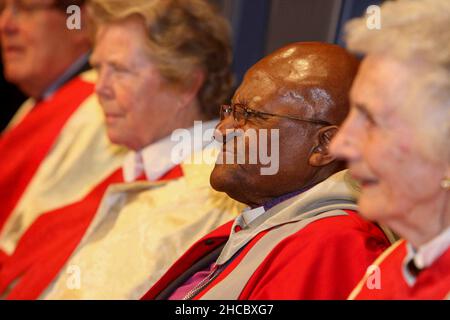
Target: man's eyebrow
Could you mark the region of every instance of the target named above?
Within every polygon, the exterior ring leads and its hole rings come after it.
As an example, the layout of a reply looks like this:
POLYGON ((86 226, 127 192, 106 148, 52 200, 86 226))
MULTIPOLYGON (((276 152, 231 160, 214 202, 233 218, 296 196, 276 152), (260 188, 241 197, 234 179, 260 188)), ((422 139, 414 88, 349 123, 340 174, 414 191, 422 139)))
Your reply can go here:
POLYGON ((247 107, 248 107, 248 100, 240 98, 239 96, 238 98, 234 99, 233 98, 231 102, 232 104, 233 105, 241 105, 247 107))

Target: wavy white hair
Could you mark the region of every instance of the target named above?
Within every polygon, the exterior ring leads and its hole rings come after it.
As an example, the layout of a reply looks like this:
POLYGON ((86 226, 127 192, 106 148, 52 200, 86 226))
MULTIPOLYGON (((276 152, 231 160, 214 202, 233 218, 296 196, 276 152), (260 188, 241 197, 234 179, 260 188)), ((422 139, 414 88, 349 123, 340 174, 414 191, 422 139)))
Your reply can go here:
POLYGON ((350 50, 363 54, 387 55, 407 65, 415 76, 410 78, 407 84, 409 94, 400 107, 404 114, 412 117, 421 138, 420 143, 426 155, 434 159, 438 159, 450 162, 450 17, 450 0, 398 0, 385 2, 381 7, 381 29, 370 30, 367 26, 365 17, 354 19, 347 23, 345 30, 347 44, 350 50))

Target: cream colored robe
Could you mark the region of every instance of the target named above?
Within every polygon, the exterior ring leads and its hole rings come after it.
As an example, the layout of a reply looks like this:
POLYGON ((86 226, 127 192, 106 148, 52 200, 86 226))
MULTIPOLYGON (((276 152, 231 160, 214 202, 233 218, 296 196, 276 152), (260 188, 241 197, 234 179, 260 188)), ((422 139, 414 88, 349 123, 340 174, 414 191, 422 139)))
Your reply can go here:
POLYGON ((45 299, 138 299, 160 278, 178 257, 182 254, 196 241, 218 226, 234 218, 244 206, 227 197, 226 194, 216 192, 210 187, 209 178, 213 165, 182 163, 184 177, 166 182, 142 182, 114 185, 109 188, 91 225, 79 246, 57 278, 40 298, 45 299))
MULTIPOLYGON (((121 147, 111 144, 107 136, 103 113, 95 94, 91 94, 80 106, 65 124, 56 142, 36 172, 13 211, 6 222, 0 234, 0 249, 9 254, 15 251, 17 243, 23 234, 40 215, 80 200, 92 190, 95 186, 106 178, 116 170, 120 168, 127 150, 121 147)), ((31 109, 32 103, 27 100, 10 123, 9 128, 15 126, 31 109)), ((90 82, 95 82, 96 76, 95 71, 88 71, 80 75, 84 80, 90 82)))

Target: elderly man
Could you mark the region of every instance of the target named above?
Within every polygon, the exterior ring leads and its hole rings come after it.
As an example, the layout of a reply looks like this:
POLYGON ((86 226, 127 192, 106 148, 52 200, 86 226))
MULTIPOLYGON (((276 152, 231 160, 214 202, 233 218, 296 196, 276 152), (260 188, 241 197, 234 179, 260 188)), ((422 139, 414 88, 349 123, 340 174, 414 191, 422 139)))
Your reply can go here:
MULTIPOLYGON (((255 164, 220 161, 213 170, 210 181, 215 189, 226 193, 234 199, 248 204, 251 208, 245 211, 235 220, 217 229, 196 243, 152 288, 144 298, 169 299, 345 299, 358 278, 390 242, 377 226, 360 218, 355 211, 356 192, 343 167, 329 152, 329 144, 348 111, 347 95, 358 65, 357 60, 340 47, 321 43, 296 43, 280 49, 259 62, 248 71, 230 106, 222 106, 222 116, 216 134, 223 138, 223 155, 242 148, 238 142, 250 144, 249 139, 238 139, 236 130, 256 130, 261 143, 263 130, 279 130, 279 141, 273 138, 269 140, 270 147, 279 144, 279 171, 271 175, 263 175, 261 160, 255 164)), ((230 158, 237 159, 236 152, 230 158)))
MULTIPOLYGON (((90 60, 99 74, 96 90, 106 118, 108 136, 112 141, 130 148, 123 165, 123 174, 127 183, 112 185, 105 194, 98 210, 89 208, 90 199, 45 214, 22 238, 17 250, 0 271, 0 291, 9 299, 136 299, 142 296, 153 282, 196 240, 237 215, 240 206, 225 195, 216 192, 209 186, 209 178, 214 162, 196 164, 196 156, 207 157, 212 150, 203 148, 211 142, 219 106, 229 96, 231 87, 231 49, 228 24, 206 0, 127 0, 91 0, 88 7, 96 26, 95 47, 90 60), (195 120, 204 121, 193 127, 195 120), (185 142, 177 138, 187 136, 185 142)), ((103 191, 97 188, 94 192, 99 194, 103 191)))
MULTIPOLYGON (((120 148, 113 146, 107 138, 104 123, 104 117, 93 93, 94 87, 92 72, 82 72, 88 69, 88 53, 91 47, 83 17, 80 30, 68 30, 66 22, 69 17, 65 11, 70 4, 82 5, 84 1, 14 0, 0 0, 0 35, 5 78, 19 87, 30 99, 22 106, 0 138, 0 153, 2 157, 0 174, 0 262, 13 253, 19 240, 41 214, 77 201, 85 197, 101 183, 104 190, 109 182, 123 180, 117 175, 113 175, 120 166, 123 153, 120 148)), ((84 7, 81 11, 84 17, 84 7)))
POLYGON ((367 30, 365 18, 354 19, 347 26, 347 41, 351 50, 366 54, 351 91, 352 109, 340 132, 332 143, 332 153, 348 160, 350 173, 361 183, 362 189, 358 202, 362 216, 387 225, 403 238, 383 253, 352 293, 350 299, 450 299, 450 60, 450 2, 446 0, 400 0, 386 3, 381 7, 382 30, 367 30), (376 278, 377 286, 372 285, 376 278))

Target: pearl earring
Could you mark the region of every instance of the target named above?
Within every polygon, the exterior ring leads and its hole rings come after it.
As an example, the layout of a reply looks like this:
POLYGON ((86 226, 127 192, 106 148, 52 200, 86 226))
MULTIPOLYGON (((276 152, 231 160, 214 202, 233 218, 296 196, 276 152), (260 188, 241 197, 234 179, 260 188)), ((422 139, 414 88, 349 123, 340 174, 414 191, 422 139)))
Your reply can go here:
POLYGON ((442 179, 441 183, 441 187, 446 190, 450 190, 450 178, 445 178, 443 179, 442 179))

